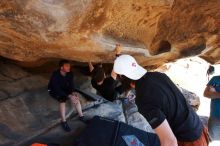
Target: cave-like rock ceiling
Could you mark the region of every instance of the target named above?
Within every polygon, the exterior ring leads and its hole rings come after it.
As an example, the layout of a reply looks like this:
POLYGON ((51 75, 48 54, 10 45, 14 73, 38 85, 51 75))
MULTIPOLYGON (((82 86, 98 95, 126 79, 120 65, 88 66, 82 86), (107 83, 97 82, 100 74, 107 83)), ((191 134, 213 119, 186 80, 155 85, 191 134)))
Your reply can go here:
POLYGON ((14 60, 18 62, 41 63, 54 58, 66 58, 74 61, 85 62, 89 61, 96 62, 113 62, 115 56, 113 52, 116 43, 121 43, 123 47, 123 53, 128 53, 134 55, 143 66, 159 65, 180 58, 198 55, 211 63, 220 63, 220 1, 218 0, 122 0, 0 0, 0 56, 14 60))

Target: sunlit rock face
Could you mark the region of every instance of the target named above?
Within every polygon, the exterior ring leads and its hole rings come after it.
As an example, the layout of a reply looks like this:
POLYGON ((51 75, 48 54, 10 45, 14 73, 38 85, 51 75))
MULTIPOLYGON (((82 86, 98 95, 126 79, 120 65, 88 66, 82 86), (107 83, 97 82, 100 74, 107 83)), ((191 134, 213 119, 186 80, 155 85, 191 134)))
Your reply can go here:
POLYGON ((159 65, 182 57, 198 55, 212 63, 220 63, 220 51, 219 47, 220 43, 219 31, 220 25, 220 0, 190 0, 186 1, 182 0, 128 0, 124 1, 118 0, 0 0, 0 55, 7 58, 15 60, 19 62, 28 62, 31 64, 41 64, 53 58, 64 58, 76 61, 83 62, 91 61, 96 62, 113 62, 115 56, 113 52, 115 43, 121 43, 123 46, 123 53, 128 53, 134 55, 142 65, 146 66, 159 65))

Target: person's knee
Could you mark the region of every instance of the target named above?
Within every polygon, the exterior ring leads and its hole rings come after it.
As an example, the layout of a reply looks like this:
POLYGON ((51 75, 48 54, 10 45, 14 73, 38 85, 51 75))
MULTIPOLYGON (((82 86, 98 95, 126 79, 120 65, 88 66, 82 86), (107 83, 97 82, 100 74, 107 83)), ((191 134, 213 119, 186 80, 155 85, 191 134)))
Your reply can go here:
POLYGON ((78 97, 74 96, 73 96, 70 98, 73 103, 75 104, 79 104, 79 102, 80 102, 78 97))
POLYGON ((65 106, 65 102, 61 102, 59 103, 60 107, 64 107, 65 106))

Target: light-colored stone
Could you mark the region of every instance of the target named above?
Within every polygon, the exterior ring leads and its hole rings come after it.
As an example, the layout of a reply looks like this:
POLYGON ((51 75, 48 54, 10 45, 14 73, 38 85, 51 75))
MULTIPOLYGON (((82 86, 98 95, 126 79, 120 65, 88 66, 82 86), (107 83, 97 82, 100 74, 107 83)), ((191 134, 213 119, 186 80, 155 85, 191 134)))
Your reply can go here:
POLYGON ((189 105, 193 108, 194 111, 197 111, 199 109, 200 103, 200 97, 194 93, 187 90, 181 87, 179 87, 180 90, 184 96, 189 105))
POLYGON ((152 133, 155 133, 153 129, 151 127, 147 121, 138 111, 138 109, 135 103, 136 102, 130 102, 124 103, 123 101, 123 107, 126 119, 127 124, 128 124, 141 130, 152 133))
POLYGON ((112 102, 107 102, 105 103, 104 103, 100 105, 98 105, 94 107, 89 110, 84 112, 85 117, 87 117, 89 119, 93 118, 95 115, 103 117, 105 117, 116 120, 120 121, 125 122, 125 118, 123 112, 123 111, 120 105, 117 104, 112 102))

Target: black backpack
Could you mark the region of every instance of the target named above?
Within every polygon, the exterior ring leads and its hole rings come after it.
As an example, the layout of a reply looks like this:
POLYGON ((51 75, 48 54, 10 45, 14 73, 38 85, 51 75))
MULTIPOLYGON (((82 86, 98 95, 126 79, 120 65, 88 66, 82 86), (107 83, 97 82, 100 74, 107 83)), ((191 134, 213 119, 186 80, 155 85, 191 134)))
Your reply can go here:
POLYGON ((140 142, 146 146, 160 146, 160 142, 158 136, 155 134, 146 132, 139 129, 133 127, 122 122, 117 121, 97 116, 96 116, 90 121, 89 125, 86 128, 82 133, 80 137, 77 141, 75 145, 80 146, 128 146, 123 138, 125 136, 134 135, 140 142))

